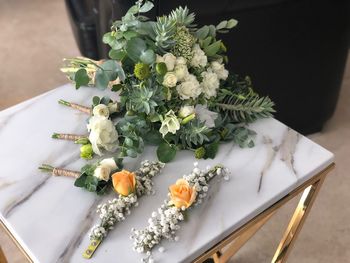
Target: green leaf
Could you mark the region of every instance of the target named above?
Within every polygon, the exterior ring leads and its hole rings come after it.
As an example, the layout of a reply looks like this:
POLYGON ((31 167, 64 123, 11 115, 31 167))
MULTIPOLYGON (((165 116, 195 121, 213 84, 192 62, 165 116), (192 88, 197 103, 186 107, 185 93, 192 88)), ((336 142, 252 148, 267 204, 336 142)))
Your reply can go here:
POLYGON ((230 19, 227 23, 227 24, 226 28, 230 29, 234 27, 238 24, 238 21, 234 19, 230 19))
POLYGON ((134 146, 133 145, 133 140, 127 137, 126 137, 124 142, 125 144, 126 145, 130 147, 134 146))
POLYGON ((214 142, 210 144, 204 146, 206 151, 205 150, 205 154, 204 159, 211 158, 209 159, 214 159, 218 151, 219 147, 219 142, 214 142))
POLYGON ((109 52, 109 56, 110 58, 115 60, 122 61, 126 55, 126 52, 122 50, 117 50, 111 49, 109 52))
POLYGON ((209 32, 209 27, 205 25, 206 26, 204 26, 196 31, 195 34, 195 36, 199 39, 204 39, 208 36, 209 32))
POLYGON ((79 187, 84 187, 85 185, 85 181, 87 177, 87 176, 84 172, 82 175, 75 180, 74 185, 74 186, 79 187))
POLYGON ((138 5, 135 5, 131 6, 129 10, 126 12, 130 14, 135 14, 139 12, 139 8, 138 5))
POLYGON ((112 86, 111 91, 116 92, 122 89, 124 86, 123 84, 115 84, 117 85, 113 85, 113 88, 112 86))
POLYGON ((226 20, 222 21, 216 26, 217 31, 218 30, 223 29, 227 27, 227 25, 228 21, 226 20))
POLYGON ((151 49, 149 49, 141 53, 140 58, 141 61, 146 64, 152 64, 155 60, 156 57, 154 51, 151 49))
POLYGON ((137 153, 134 149, 130 148, 131 149, 127 149, 126 152, 127 156, 134 158, 138 157, 137 156, 137 153))
POLYGON ((144 139, 145 139, 146 142, 151 145, 160 145, 162 141, 162 137, 160 133, 157 131, 151 131, 147 133, 144 139))
POLYGON ((220 49, 221 43, 220 39, 219 41, 217 41, 208 46, 209 47, 204 48, 204 52, 205 52, 207 56, 214 56, 220 49))
POLYGON ((145 2, 145 3, 139 10, 140 13, 145 13, 151 10, 154 6, 154 4, 152 2, 148 1, 145 2))
POLYGON ((126 51, 128 55, 134 62, 138 62, 142 53, 143 52, 147 49, 145 41, 140 38, 136 37, 127 42, 126 49, 126 51))
POLYGON ((160 161, 165 163, 169 162, 174 159, 177 150, 175 145, 171 145, 165 142, 162 142, 157 149, 157 156, 159 160, 160 161))
POLYGON ((107 74, 103 70, 99 69, 96 71, 95 78, 95 86, 98 88, 103 90, 107 88, 109 81, 110 81, 107 74))
POLYGON ((123 33, 124 38, 128 40, 129 40, 134 37, 138 36, 138 33, 134 31, 127 31, 123 33))
POLYGON ((76 89, 78 89, 82 86, 87 86, 90 80, 89 76, 87 74, 86 70, 82 68, 76 72, 74 76, 74 80, 76 84, 76 89))
POLYGON ((101 99, 100 103, 106 105, 107 106, 111 101, 110 97, 106 96, 105 96, 101 99))
POLYGON ((94 96, 92 100, 93 104, 93 106, 99 105, 101 100, 100 97, 96 96, 94 96))
POLYGON ((113 42, 115 38, 113 37, 111 32, 109 32, 103 35, 103 40, 102 38, 103 43, 108 44, 112 43, 113 42))

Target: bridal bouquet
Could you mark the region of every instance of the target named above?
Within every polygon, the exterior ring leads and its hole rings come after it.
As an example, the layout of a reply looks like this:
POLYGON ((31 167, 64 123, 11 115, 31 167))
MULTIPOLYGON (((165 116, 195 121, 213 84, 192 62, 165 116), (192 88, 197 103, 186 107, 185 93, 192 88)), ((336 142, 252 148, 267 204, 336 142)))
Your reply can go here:
POLYGON ((109 33, 104 34, 103 42, 110 46, 109 59, 102 61, 97 61, 80 57, 66 60, 66 65, 61 69, 74 82, 77 89, 83 86, 89 86, 104 90, 109 89, 117 94, 113 101, 107 96, 102 98, 94 97, 91 109, 85 111, 91 115, 88 121, 88 135, 78 140, 83 143, 82 157, 91 158, 93 154, 103 155, 107 151, 118 154, 118 158, 135 157, 143 151, 145 143, 156 145, 158 158, 162 162, 170 162, 175 156, 177 151, 184 149, 193 151, 196 158, 214 158, 218 150, 220 141, 232 141, 242 147, 253 147, 252 132, 246 125, 258 119, 271 116, 274 103, 267 97, 261 97, 253 91, 251 80, 247 77, 243 78, 229 73, 225 66, 228 61, 225 44, 219 39, 219 34, 226 33, 238 24, 234 19, 222 21, 217 25, 206 25, 199 28, 194 24, 195 15, 186 8, 180 7, 172 11, 169 15, 158 17, 156 21, 151 21, 144 15, 154 7, 151 2, 137 1, 120 20, 114 22, 109 33))

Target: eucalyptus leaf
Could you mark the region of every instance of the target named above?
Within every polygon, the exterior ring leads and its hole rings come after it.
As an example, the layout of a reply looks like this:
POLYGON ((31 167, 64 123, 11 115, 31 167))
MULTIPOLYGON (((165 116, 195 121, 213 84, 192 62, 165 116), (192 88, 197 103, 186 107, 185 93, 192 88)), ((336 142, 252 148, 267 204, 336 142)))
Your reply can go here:
POLYGON ((145 13, 151 10, 154 6, 154 4, 152 2, 148 1, 145 2, 145 3, 139 10, 140 13, 145 13))
POLYGON ((217 31, 218 30, 223 29, 227 27, 227 25, 228 21, 226 20, 222 21, 216 26, 217 31))
POLYGON ((96 96, 94 96, 92 100, 93 104, 93 106, 99 105, 101 100, 100 97, 96 96))
POLYGON ((175 155, 176 157, 176 152, 177 150, 175 145, 171 145, 165 142, 162 142, 157 149, 157 156, 159 160, 160 161, 165 163, 169 162, 174 159, 175 155))
POLYGON ((126 47, 126 51, 130 59, 131 59, 135 62, 138 62, 140 59, 141 54, 146 51, 147 47, 145 41, 140 38, 136 37, 128 41, 126 47))
POLYGON ((205 26, 202 27, 195 32, 195 36, 199 39, 204 39, 208 36, 209 32, 209 27, 205 25, 205 26))
POLYGON ((75 73, 74 78, 76 89, 78 89, 82 86, 87 86, 90 80, 89 75, 88 77, 86 70, 82 68, 75 73))
POLYGON ((207 56, 214 56, 220 49, 221 45, 221 41, 217 41, 204 48, 204 52, 205 52, 207 56))
POLYGON ((238 24, 238 21, 234 19, 230 19, 227 23, 227 24, 226 28, 230 29, 234 27, 238 24))
POLYGON ((153 50, 151 49, 149 49, 143 52, 141 52, 140 59, 143 63, 148 64, 152 64, 155 60, 156 56, 153 50))
POLYGON ((108 54, 110 58, 115 60, 122 61, 126 55, 126 52, 122 50, 116 50, 112 49, 108 52, 110 53, 108 54))
POLYGON ((100 89, 102 90, 106 89, 110 80, 109 79, 108 75, 102 69, 98 69, 96 72, 95 77, 95 86, 100 89))

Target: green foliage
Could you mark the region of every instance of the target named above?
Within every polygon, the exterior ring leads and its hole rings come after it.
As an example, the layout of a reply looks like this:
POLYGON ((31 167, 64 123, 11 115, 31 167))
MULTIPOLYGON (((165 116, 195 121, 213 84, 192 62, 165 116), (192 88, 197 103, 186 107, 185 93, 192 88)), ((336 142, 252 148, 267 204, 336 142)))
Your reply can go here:
POLYGON ((171 48, 175 45, 175 40, 174 42, 173 37, 176 31, 176 21, 170 19, 166 16, 162 16, 157 18, 157 23, 153 24, 153 28, 155 35, 155 45, 159 48, 160 52, 166 53, 165 52, 165 50, 169 50, 171 48))
POLYGON ((98 88, 103 90, 107 88, 110 81, 114 81, 118 76, 121 81, 125 81, 125 74, 123 69, 117 61, 111 60, 106 60, 100 65, 96 71, 95 78, 95 86, 98 88))
POLYGON ((195 14, 193 13, 189 13, 189 10, 186 5, 183 9, 181 6, 170 12, 169 19, 173 20, 179 27, 183 26, 188 27, 193 27, 192 23, 194 22, 195 18, 195 14))
POLYGON ((263 118, 271 117, 273 112, 274 112, 273 108, 274 104, 269 97, 260 97, 256 94, 247 96, 240 96, 234 94, 228 95, 223 98, 222 102, 215 103, 217 109, 223 112, 228 115, 233 122, 242 122, 249 123, 253 122, 258 119, 263 118))
POLYGON ((157 151, 157 156, 160 162, 167 163, 174 159, 174 158, 176 155, 177 150, 175 145, 170 144, 166 142, 163 142, 158 146, 157 151))
POLYGON ((206 151, 204 147, 202 146, 198 148, 195 150, 195 158, 200 159, 204 158, 206 151))
POLYGON ((84 68, 80 68, 75 74, 74 77, 75 85, 76 89, 78 89, 82 86, 87 86, 90 80, 89 76, 87 74, 86 70, 84 68))
POLYGON ((81 176, 76 179, 74 184, 77 188, 78 187, 84 188, 90 192, 95 192, 99 195, 106 193, 109 188, 110 185, 111 184, 105 181, 101 180, 100 181, 97 177, 93 176, 95 170, 97 166, 96 164, 88 164, 84 166, 83 166, 81 170, 81 176))
POLYGON ((192 57, 192 48, 195 43, 196 40, 194 36, 189 32, 188 28, 181 26, 182 27, 177 27, 176 32, 174 36, 175 44, 173 48, 172 47, 172 52, 176 57, 180 57, 181 56, 190 61, 192 57))
POLYGON ((153 98, 155 91, 149 88, 145 87, 138 87, 140 88, 135 87, 130 91, 129 95, 129 99, 127 105, 126 105, 128 110, 131 110, 140 113, 150 114, 155 112, 155 108, 157 105, 157 103, 153 98))
POLYGON ((135 37, 126 43, 126 50, 128 57, 134 61, 135 63, 140 61, 147 64, 152 64, 155 60, 155 54, 153 50, 149 48, 148 48, 146 43, 143 39, 135 37))
POLYGON ((180 127, 180 132, 178 132, 180 141, 184 149, 185 148, 193 148, 193 146, 198 146, 202 145, 205 141, 209 141, 208 135, 211 130, 196 118, 185 125, 180 127))

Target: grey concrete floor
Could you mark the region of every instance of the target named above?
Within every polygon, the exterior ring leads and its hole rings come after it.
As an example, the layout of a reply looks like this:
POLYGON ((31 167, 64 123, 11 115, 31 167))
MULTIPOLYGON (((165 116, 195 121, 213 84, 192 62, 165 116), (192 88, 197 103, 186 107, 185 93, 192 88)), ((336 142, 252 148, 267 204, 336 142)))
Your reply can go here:
MULTIPOLYGON (((79 55, 69 24, 64 5, 63 0, 13 0, 9 1, 0 0, 0 110, 49 90, 67 82, 66 78, 58 71, 63 58, 79 55)), ((322 132, 309 137, 335 153, 337 166, 334 172, 328 177, 296 243, 288 262, 293 263, 317 263, 350 262, 350 208, 349 204, 350 194, 349 188, 350 178, 347 173, 350 169, 349 157, 350 153, 350 82, 350 63, 348 63, 343 82, 339 102, 335 113, 322 132)), ((297 200, 292 200, 273 217, 247 244, 230 263, 260 263, 269 262, 283 233, 297 200)), ((10 263, 21 263, 26 261, 19 251, 4 232, 0 229, 0 243, 10 263)))

